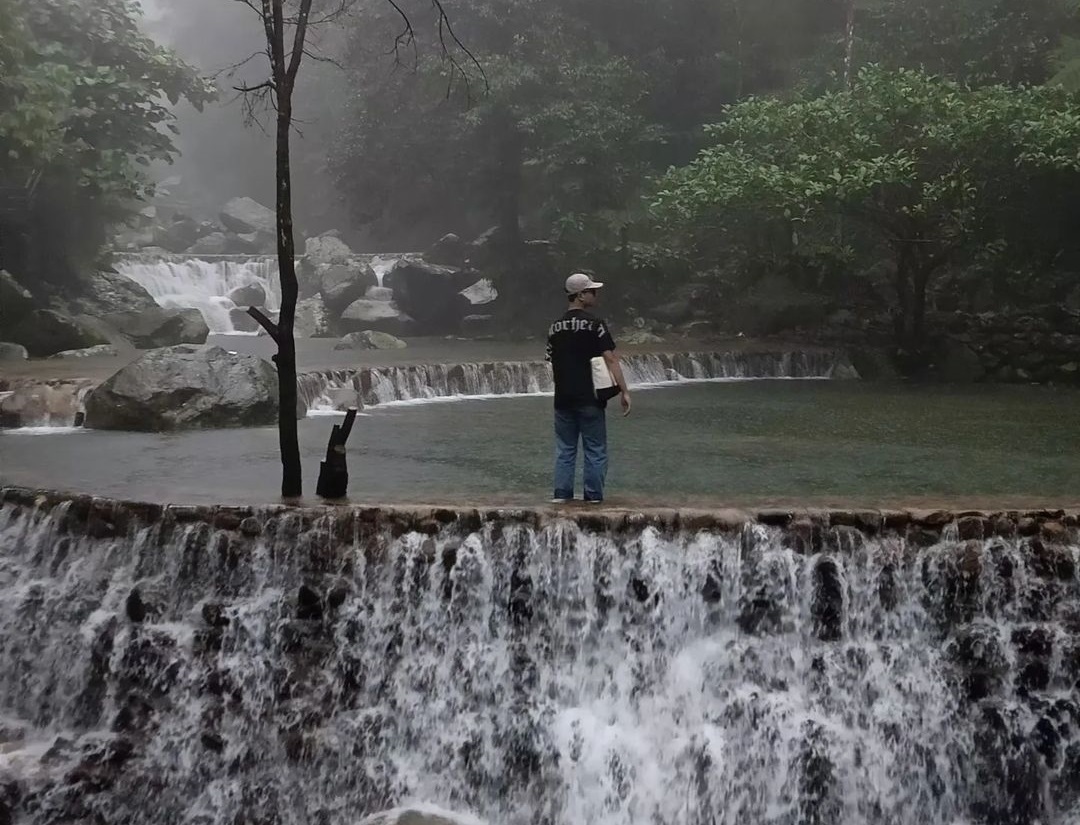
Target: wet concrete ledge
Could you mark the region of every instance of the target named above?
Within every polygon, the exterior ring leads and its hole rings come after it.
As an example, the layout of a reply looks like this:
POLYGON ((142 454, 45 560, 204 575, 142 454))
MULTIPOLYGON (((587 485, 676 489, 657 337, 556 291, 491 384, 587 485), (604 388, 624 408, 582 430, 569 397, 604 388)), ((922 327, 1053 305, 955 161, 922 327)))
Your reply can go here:
POLYGON ((663 535, 703 532, 736 534, 755 524, 779 529, 792 537, 794 546, 810 553, 822 548, 827 536, 894 537, 917 547, 930 546, 948 537, 961 541, 1025 537, 1056 545, 1080 544, 1080 510, 1065 509, 991 510, 865 509, 630 509, 614 507, 451 507, 420 505, 322 505, 314 506, 178 505, 120 500, 12 486, 0 488, 0 507, 24 509, 44 514, 63 508, 63 531, 98 538, 123 536, 136 527, 196 524, 253 537, 268 531, 295 535, 317 528, 344 542, 379 532, 398 536, 412 532, 433 535, 449 531, 476 532, 488 525, 505 526, 519 525, 537 529, 571 522, 583 531, 615 537, 636 535, 651 527, 663 535))

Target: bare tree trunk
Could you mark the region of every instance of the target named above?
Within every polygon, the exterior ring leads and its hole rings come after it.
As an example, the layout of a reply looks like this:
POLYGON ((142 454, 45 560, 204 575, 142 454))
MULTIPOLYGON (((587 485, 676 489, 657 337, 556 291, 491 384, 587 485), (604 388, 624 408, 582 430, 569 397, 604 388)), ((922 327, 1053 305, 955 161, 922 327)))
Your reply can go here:
POLYGON ((857 0, 847 0, 845 35, 845 46, 843 70, 843 81, 845 90, 850 90, 852 81, 855 36, 856 10, 857 0))
POLYGON ((274 323, 254 307, 248 312, 266 329, 277 345, 278 351, 274 358, 279 378, 279 443, 282 468, 281 494, 285 498, 299 498, 302 494, 302 466, 298 441, 297 409, 298 405, 296 355, 294 323, 298 292, 292 210, 290 143, 293 115, 293 92, 305 47, 312 0, 301 0, 298 15, 292 23, 294 30, 291 52, 286 52, 286 18, 283 0, 261 0, 261 20, 264 28, 271 67, 271 80, 253 89, 240 89, 246 93, 254 93, 261 89, 270 91, 276 112, 276 184, 277 247, 281 296, 281 308, 278 322, 274 323))
POLYGON ((298 284, 295 266, 295 244, 293 228, 291 187, 290 139, 292 120, 291 87, 280 99, 277 120, 277 150, 276 154, 277 198, 278 259, 281 294, 281 306, 277 329, 278 354, 276 360, 279 379, 279 437, 282 467, 282 496, 286 498, 299 497, 302 493, 302 469, 298 438, 297 407, 297 376, 294 322, 298 293, 298 284))
MULTIPOLYGON (((298 405, 296 351, 294 327, 298 291, 292 206, 290 143, 293 120, 293 96, 300 67, 307 48, 313 0, 299 0, 295 16, 286 16, 286 0, 241 0, 258 14, 264 30, 271 73, 269 81, 251 87, 241 86, 237 90, 258 100, 268 96, 276 111, 276 180, 277 246, 282 308, 276 324, 256 308, 249 308, 248 313, 269 333, 279 349, 274 359, 279 377, 279 439, 282 467, 281 493, 284 498, 299 498, 302 494, 302 467, 298 439, 297 409, 298 405), (291 44, 286 42, 286 32, 292 30, 291 44)), ((479 64, 454 33, 440 0, 431 0, 438 13, 440 44, 456 71, 464 75, 464 70, 450 54, 444 36, 450 38, 479 69, 479 64)), ((349 0, 341 1, 315 21, 314 25, 338 19, 346 13, 350 5, 349 0)), ((398 37, 397 44, 411 41, 413 29, 409 18, 390 0, 405 22, 405 33, 398 37)))

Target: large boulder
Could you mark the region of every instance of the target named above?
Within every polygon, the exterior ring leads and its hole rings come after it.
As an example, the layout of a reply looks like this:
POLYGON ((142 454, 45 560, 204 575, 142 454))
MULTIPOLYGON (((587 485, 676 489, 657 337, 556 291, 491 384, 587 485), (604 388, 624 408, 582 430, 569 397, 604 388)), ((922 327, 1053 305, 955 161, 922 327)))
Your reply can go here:
POLYGON ((0 342, 0 362, 10 362, 27 360, 29 356, 27 349, 23 345, 5 342, 0 342))
POLYGON ((202 348, 188 344, 151 351, 118 372, 90 393, 86 400, 86 426, 98 429, 140 431, 169 431, 183 429, 271 425, 277 420, 278 375, 272 365, 252 355, 230 353, 219 347, 202 348))
POLYGON ((21 384, 6 392, 0 393, 0 428, 12 428, 32 426, 73 426, 77 421, 81 399, 85 389, 85 380, 79 380, 74 382, 46 382, 21 384))
POLYGON ((22 344, 32 357, 46 357, 65 350, 81 349, 107 343, 106 337, 98 331, 88 322, 67 316, 53 310, 39 309, 30 312, 18 323, 11 328, 3 330, 4 337, 10 338, 13 343, 22 344))
POLYGON ((486 278, 478 281, 460 292, 469 301, 472 306, 483 306, 495 302, 498 298, 498 292, 491 280, 486 278))
POLYGON ((253 254, 268 255, 275 254, 277 250, 276 239, 275 235, 259 232, 243 233, 235 235, 238 242, 243 244, 246 250, 253 254))
POLYGON ((371 329, 402 337, 414 334, 415 330, 414 320, 390 302, 361 299, 352 303, 342 314, 336 325, 343 334, 371 329))
POLYGON ((315 266, 324 265, 346 265, 354 258, 354 254, 348 245, 333 235, 324 235, 307 239, 305 246, 305 255, 309 262, 315 266))
POLYGON ((440 334, 458 331, 463 317, 469 314, 472 304, 461 292, 477 282, 476 274, 467 270, 462 270, 415 261, 406 260, 401 262, 383 277, 383 285, 393 289, 395 301, 402 311, 414 319, 421 334, 440 334))
MULTIPOLYGON (((170 309, 154 306, 142 310, 110 313, 102 317, 102 321, 119 333, 134 346, 140 349, 151 349, 182 344, 203 344, 209 335, 209 329, 201 313, 196 309, 170 309)), ((77 347, 64 347, 71 350, 77 347)))
POLYGON ((320 265, 318 273, 319 283, 319 291, 331 316, 340 316, 349 305, 365 296, 369 288, 377 286, 378 280, 374 271, 368 265, 354 266, 337 264, 333 265, 320 265))
POLYGON ((351 333, 343 337, 334 347, 335 351, 360 350, 384 350, 403 349, 407 347, 406 342, 390 334, 372 330, 363 330, 363 331, 351 333))
POLYGON ((98 317, 115 312, 140 311, 157 307, 157 303, 145 288, 133 280, 113 271, 101 271, 87 275, 80 279, 77 290, 63 302, 64 306, 71 314, 98 317))
POLYGON ((118 357, 120 354, 116 347, 110 344, 103 344, 92 347, 81 349, 63 351, 50 356, 51 359, 60 359, 67 360, 100 357, 118 357))
POLYGON ((244 309, 239 307, 235 307, 229 310, 230 321, 232 325, 233 331, 243 333, 257 332, 263 327, 244 309))
POLYGON ((215 255, 222 255, 229 254, 232 244, 229 236, 221 232, 214 232, 201 238, 186 250, 184 254, 192 256, 215 255))
POLYGON ((322 297, 317 295, 297 302, 294 324, 294 332, 297 337, 307 338, 324 337, 328 332, 329 321, 327 308, 322 297))
POLYGON ((469 248, 458 235, 452 233, 445 235, 430 248, 424 255, 424 259, 431 263, 459 267, 464 266, 469 254, 469 248))
POLYGON ((276 236, 276 213, 272 210, 252 199, 247 197, 239 197, 231 200, 227 203, 220 214, 220 219, 223 225, 232 232, 243 234, 258 232, 276 236))
POLYGON ((166 225, 155 226, 153 230, 153 244, 174 253, 182 253, 196 243, 201 236, 200 224, 192 218, 187 216, 177 216, 172 222, 166 225))
POLYGON ((259 283, 251 283, 234 289, 228 293, 228 298, 238 307, 261 307, 265 306, 267 298, 264 288, 259 283))

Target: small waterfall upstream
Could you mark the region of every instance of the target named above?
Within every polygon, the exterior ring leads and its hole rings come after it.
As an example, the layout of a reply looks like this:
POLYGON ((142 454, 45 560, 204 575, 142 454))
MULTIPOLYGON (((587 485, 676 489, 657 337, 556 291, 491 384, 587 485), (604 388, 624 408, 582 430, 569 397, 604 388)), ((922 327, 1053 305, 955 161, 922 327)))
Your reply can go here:
POLYGON ((194 308, 200 311, 212 333, 238 335, 229 312, 237 306, 228 297, 229 293, 240 287, 256 285, 262 288, 267 297, 266 309, 274 313, 280 309, 280 286, 278 282, 276 260, 268 256, 216 256, 211 259, 188 258, 180 256, 154 256, 124 255, 117 259, 116 271, 145 288, 159 305, 169 308, 194 308))
POLYGON ((763 513, 753 517, 587 513, 571 519, 521 511, 267 510, 129 505, 8 490, 0 500, 0 822, 128 825, 353 825, 375 811, 419 803, 478 816, 492 825, 972 825, 1075 825, 1080 819, 1080 560, 1075 517, 1059 513, 968 515, 949 525, 947 514, 763 513))
MULTIPOLYGON (((529 362, 492 362, 337 369, 309 372, 298 377, 299 393, 312 411, 344 410, 351 406, 368 406, 417 400, 542 394, 554 391, 550 365, 543 361, 529 362)), ((733 353, 729 352, 628 355, 623 357, 623 367, 628 382, 636 388, 677 382, 776 378, 811 379, 855 374, 845 356, 832 352, 800 351, 771 353, 733 353)))

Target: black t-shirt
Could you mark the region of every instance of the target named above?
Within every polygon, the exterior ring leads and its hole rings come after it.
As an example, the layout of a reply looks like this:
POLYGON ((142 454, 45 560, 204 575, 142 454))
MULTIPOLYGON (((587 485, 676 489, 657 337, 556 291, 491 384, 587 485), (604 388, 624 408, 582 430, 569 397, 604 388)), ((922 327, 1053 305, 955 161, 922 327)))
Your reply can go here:
POLYGON ((615 343, 605 323, 584 310, 572 309, 550 326, 547 348, 548 358, 552 363, 555 387, 555 407, 564 409, 578 406, 595 405, 603 407, 606 403, 597 399, 592 382, 591 359, 615 348, 615 343))

